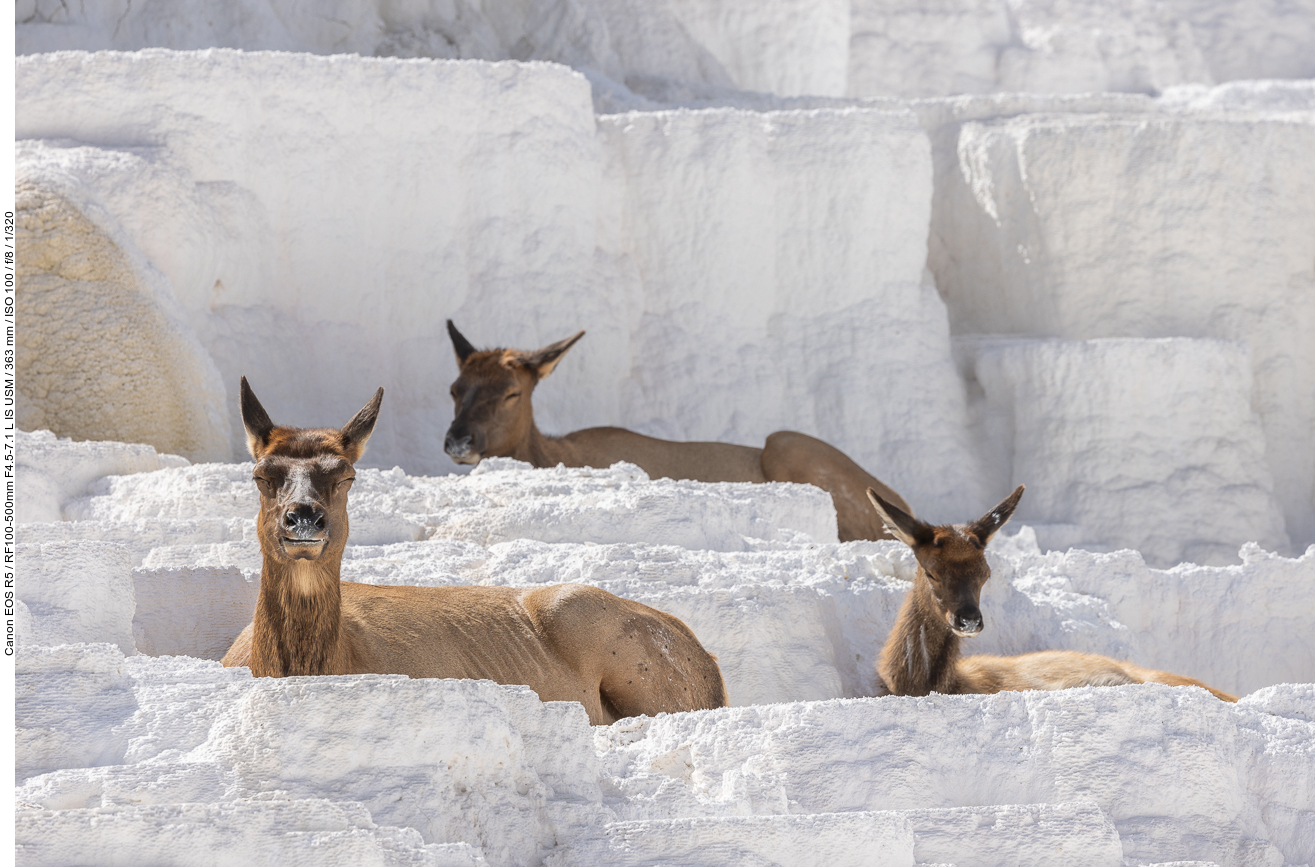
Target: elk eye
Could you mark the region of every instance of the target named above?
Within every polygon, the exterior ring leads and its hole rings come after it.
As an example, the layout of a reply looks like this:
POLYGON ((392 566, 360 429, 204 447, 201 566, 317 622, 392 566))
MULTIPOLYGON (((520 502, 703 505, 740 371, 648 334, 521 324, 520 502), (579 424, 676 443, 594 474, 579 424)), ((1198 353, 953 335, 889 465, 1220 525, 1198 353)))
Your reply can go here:
POLYGON ((355 480, 355 477, 350 477, 341 480, 335 483, 335 489, 340 489, 344 490, 350 487, 351 483, 355 480))
POLYGON ((455 386, 451 386, 449 390, 452 398, 455 399, 457 398, 457 392, 455 386))
POLYGON ((255 481, 260 492, 266 496, 273 496, 273 488, 270 480, 262 477, 253 476, 253 481, 255 481))
POLYGON ((506 395, 505 400, 509 401, 518 397, 521 396, 521 392, 513 392, 506 395))

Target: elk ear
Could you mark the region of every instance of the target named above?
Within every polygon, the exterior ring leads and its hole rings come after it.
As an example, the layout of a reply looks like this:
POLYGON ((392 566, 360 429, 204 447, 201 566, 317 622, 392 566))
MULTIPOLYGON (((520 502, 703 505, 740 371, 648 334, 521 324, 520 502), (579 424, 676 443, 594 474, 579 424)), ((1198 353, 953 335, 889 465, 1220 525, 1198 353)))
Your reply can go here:
POLYGON ((262 450, 269 445, 270 435, 275 426, 243 376, 240 385, 240 409, 247 441, 248 450, 254 459, 260 460, 262 450))
POLYGON ((582 330, 572 336, 531 352, 520 354, 518 361, 536 374, 538 380, 543 380, 549 375, 566 352, 580 339, 584 336, 586 331, 582 330))
POLYGON ((985 515, 967 528, 976 537, 983 547, 989 542, 991 538, 1010 518, 1015 510, 1025 489, 1024 485, 1019 485, 1013 492, 985 515))
POLYGON ((364 453, 366 445, 376 424, 384 390, 381 386, 374 396, 339 432, 343 447, 349 462, 355 464, 364 453))
POLYGON ((447 319, 446 322, 448 332, 452 342, 459 366, 464 363, 467 358, 476 351, 472 344, 459 332, 451 319, 447 319))
POLYGON ((901 542, 915 548, 920 544, 929 544, 933 536, 932 527, 884 500, 873 489, 867 488, 867 496, 888 530, 901 542))

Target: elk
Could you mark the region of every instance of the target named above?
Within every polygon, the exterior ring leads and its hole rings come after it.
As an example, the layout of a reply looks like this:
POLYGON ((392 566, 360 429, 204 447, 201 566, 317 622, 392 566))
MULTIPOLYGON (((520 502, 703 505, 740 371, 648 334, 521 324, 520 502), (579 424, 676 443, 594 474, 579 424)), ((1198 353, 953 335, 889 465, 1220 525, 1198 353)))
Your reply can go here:
POLYGON ((932 526, 912 516, 869 488, 867 495, 878 515, 896 538, 913 549, 918 565, 914 584, 883 647, 877 670, 890 694, 924 696, 931 692, 951 694, 983 694, 1022 690, 1051 690, 1085 686, 1107 686, 1154 682, 1174 686, 1195 686, 1204 688, 1222 700, 1234 703, 1238 699, 1191 678, 1146 668, 1099 655, 1068 651, 1043 651, 1008 657, 991 655, 960 656, 960 640, 980 634, 984 623, 979 606, 981 589, 991 574, 984 551, 992 536, 1010 519, 1024 491, 1022 485, 978 520, 969 524, 932 526))
POLYGON ((483 679, 531 686, 543 701, 579 701, 594 725, 608 724, 624 717, 726 706, 726 690, 717 662, 679 618, 590 586, 568 584, 538 588, 374 586, 340 581, 341 564, 349 532, 347 495, 378 416, 383 389, 341 429, 302 429, 274 425, 243 377, 241 381, 241 413, 260 495, 257 529, 263 560, 259 595, 253 619, 221 660, 224 666, 248 666, 256 677, 373 673, 426 677, 483 679))
POLYGON ((535 424, 531 400, 534 388, 553 371, 566 352, 584 335, 585 331, 533 351, 502 349, 477 351, 449 319, 446 324, 457 357, 459 375, 449 389, 455 405, 455 417, 445 436, 445 452, 458 464, 476 464, 485 457, 511 457, 539 467, 608 467, 621 460, 637 465, 653 478, 685 479, 706 482, 792 482, 812 484, 830 493, 837 515, 839 541, 892 538, 867 505, 863 491, 871 487, 907 511, 912 511, 897 494, 832 445, 808 435, 791 431, 779 431, 768 436, 762 448, 716 442, 681 442, 658 439, 617 427, 588 428, 556 437, 543 436, 535 424))

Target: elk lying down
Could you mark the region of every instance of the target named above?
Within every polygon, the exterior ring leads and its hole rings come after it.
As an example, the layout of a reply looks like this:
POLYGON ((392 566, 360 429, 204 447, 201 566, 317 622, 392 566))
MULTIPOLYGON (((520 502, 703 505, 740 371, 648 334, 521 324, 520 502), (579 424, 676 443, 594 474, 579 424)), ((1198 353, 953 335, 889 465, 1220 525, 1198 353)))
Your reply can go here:
POLYGON ((1044 651, 1008 657, 990 655, 960 656, 960 639, 978 635, 984 626, 979 604, 981 589, 991 573, 984 553, 987 543, 1013 513, 1025 489, 1020 485, 1009 497, 972 524, 929 526, 870 490, 866 491, 871 503, 891 533, 914 550, 918 565, 914 583, 884 646, 877 669, 888 690, 896 695, 961 694, 1149 683, 1203 687, 1225 702, 1237 699, 1196 680, 1097 655, 1067 651, 1044 651))
POLYGON ((457 463, 474 464, 486 457, 512 457, 539 467, 608 467, 620 460, 636 464, 652 478, 686 479, 707 482, 758 482, 780 481, 812 484, 829 492, 836 508, 839 541, 892 538, 868 507, 864 492, 870 487, 908 512, 909 508, 898 495, 833 446, 805 434, 783 430, 769 435, 761 448, 715 442, 678 442, 658 439, 617 427, 588 428, 558 437, 543 436, 534 422, 531 395, 537 384, 546 378, 584 332, 534 351, 500 349, 477 351, 448 319, 447 325, 458 361, 459 378, 450 386, 456 414, 445 438, 445 451, 457 463))
POLYGON ((383 389, 341 430, 275 427, 243 377, 241 384, 241 410, 261 500, 257 528, 263 559, 260 591, 253 622, 244 629, 223 659, 224 666, 249 666, 255 676, 387 673, 421 677, 491 679, 502 684, 527 684, 544 700, 579 701, 593 724, 607 724, 624 717, 726 706, 726 692, 718 664, 678 618, 589 586, 565 584, 542 588, 377 586, 340 582, 340 567, 349 532, 347 499, 358 461, 376 422, 383 389))

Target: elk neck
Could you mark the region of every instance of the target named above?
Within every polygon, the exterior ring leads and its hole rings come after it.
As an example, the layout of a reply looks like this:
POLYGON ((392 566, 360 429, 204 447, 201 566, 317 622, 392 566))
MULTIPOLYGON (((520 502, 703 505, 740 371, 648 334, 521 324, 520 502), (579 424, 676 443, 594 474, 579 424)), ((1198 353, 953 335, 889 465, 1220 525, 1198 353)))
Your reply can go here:
POLYGON ((548 437, 539 430, 535 422, 531 420, 529 431, 521 440, 510 456, 515 459, 526 462, 537 468, 551 468, 561 463, 567 466, 582 466, 572 448, 560 438, 548 437))
POLYGON ((956 665, 960 655, 960 638, 953 633, 941 612, 926 573, 920 565, 912 589, 901 608, 899 615, 882 652, 880 672, 892 693, 902 695, 926 695, 930 692, 951 693, 956 691, 956 665))
POLYGON ((318 559, 289 561, 264 554, 260 592, 253 623, 252 674, 258 676, 285 676, 326 674, 339 655, 341 632, 341 599, 340 572, 342 551, 327 551, 318 559))

